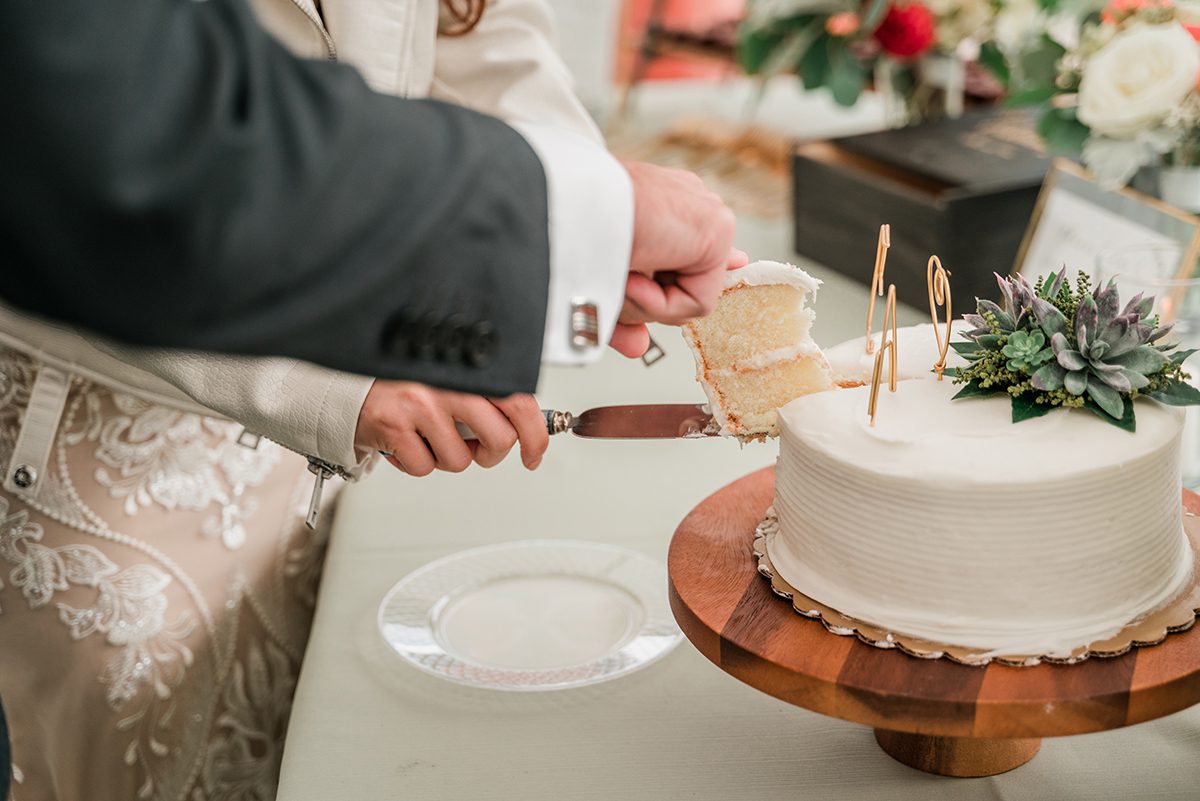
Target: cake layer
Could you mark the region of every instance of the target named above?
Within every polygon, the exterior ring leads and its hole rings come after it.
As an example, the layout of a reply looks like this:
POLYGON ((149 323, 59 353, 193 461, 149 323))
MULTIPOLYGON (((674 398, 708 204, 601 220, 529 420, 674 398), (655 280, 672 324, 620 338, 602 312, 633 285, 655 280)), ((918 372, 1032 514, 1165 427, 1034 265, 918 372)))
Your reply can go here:
POLYGON ((766 366, 771 360, 763 357, 777 354, 775 361, 795 356, 795 349, 808 340, 812 319, 812 311, 804 307, 806 294, 794 286, 783 284, 750 287, 740 284, 725 290, 714 311, 706 317, 695 320, 691 325, 695 336, 703 343, 704 360, 710 369, 766 366))
POLYGON ((1191 576, 1192 555, 1182 527, 1178 441, 1183 412, 1146 399, 1137 402, 1137 434, 1104 424, 1086 410, 1055 410, 1042 417, 1014 424, 1006 397, 949 400, 960 387, 929 377, 903 382, 895 393, 881 392, 874 428, 867 419, 867 386, 803 396, 780 410, 781 446, 774 501, 781 527, 769 554, 781 576, 805 594, 848 615, 895 632, 988 651, 996 655, 1066 654, 1079 646, 1110 637, 1128 623, 1172 598, 1191 576))
POLYGON ((709 380, 727 424, 749 433, 759 433, 772 436, 778 434, 777 421, 778 409, 813 387, 829 387, 829 370, 823 359, 818 354, 796 356, 785 362, 774 362, 768 368, 715 371, 709 374, 709 380))

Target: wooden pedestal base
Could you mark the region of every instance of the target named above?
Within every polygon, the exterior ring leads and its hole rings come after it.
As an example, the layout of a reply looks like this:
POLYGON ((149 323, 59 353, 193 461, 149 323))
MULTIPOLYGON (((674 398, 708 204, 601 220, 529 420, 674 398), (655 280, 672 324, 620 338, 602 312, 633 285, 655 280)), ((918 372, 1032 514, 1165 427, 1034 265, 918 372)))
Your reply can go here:
POLYGON ((877 728, 874 731, 876 741, 887 754, 901 763, 925 772, 954 777, 983 777, 1007 772, 1028 762, 1037 754, 1041 745, 1041 739, 996 739, 923 735, 877 728))
MULTIPOLYGON (((1157 646, 1136 648, 1113 658, 1094 657, 1078 664, 1013 667, 995 663, 976 668, 942 659, 920 659, 830 633, 818 622, 798 615, 789 602, 775 596, 752 556, 753 532, 773 498, 774 470, 768 467, 729 485, 703 502, 682 522, 673 539, 668 558, 670 604, 682 631, 703 655, 738 680, 796 706, 874 727, 878 743, 889 756, 920 770, 955 777, 988 776, 1011 770, 1030 760, 1040 748, 1040 738, 1103 731, 1158 718, 1200 702, 1200 625, 1169 636, 1157 646)), ((1185 491, 1186 527, 1200 523, 1200 496, 1185 491)))

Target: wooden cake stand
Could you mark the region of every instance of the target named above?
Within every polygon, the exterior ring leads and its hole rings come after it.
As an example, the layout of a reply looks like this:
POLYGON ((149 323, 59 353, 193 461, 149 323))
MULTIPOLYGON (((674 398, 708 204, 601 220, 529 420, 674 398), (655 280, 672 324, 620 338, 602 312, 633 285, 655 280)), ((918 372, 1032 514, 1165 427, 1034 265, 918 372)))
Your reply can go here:
MULTIPOLYGON (((988 776, 1011 770, 1034 758, 1041 738, 1101 731, 1152 720, 1200 703, 1200 626, 1169 636, 1160 645, 1132 649, 1121 657, 1094 658, 1072 665, 1041 664, 1033 667, 967 666, 944 659, 921 659, 828 632, 820 622, 797 615, 790 603, 773 594, 752 553, 753 534, 773 498, 774 468, 765 468, 730 484, 706 499, 683 520, 673 537, 668 558, 670 603, 681 629, 703 655, 735 678, 782 700, 824 714, 872 726, 882 750, 901 762, 927 772, 960 777, 988 776)), ((1200 496, 1184 491, 1187 510, 1200 514, 1200 496)))

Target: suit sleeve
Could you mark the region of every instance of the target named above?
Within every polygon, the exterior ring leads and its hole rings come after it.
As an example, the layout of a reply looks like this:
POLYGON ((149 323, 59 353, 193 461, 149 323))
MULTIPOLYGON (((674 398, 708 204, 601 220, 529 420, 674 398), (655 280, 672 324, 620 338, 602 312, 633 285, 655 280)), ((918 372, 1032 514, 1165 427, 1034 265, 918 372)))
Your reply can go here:
POLYGON ((502 121, 434 100, 402 100, 373 93, 349 67, 294 58, 259 27, 243 0, 58 0, 2 4, 11 42, 0 53, 14 119, 0 128, 0 237, 7 244, 0 293, 16 304, 132 343, 296 357, 367 375, 408 379, 465 391, 500 394, 534 389, 544 334, 549 268, 547 185, 541 163, 528 141, 502 121))
POLYGON ((466 36, 438 38, 432 94, 510 122, 526 137, 541 159, 548 178, 550 234, 550 282, 542 361, 561 364, 586 363, 600 359, 615 327, 623 301, 633 236, 634 196, 627 171, 607 152, 602 134, 573 91, 572 77, 553 45, 554 31, 551 11, 545 0, 491 0, 477 27, 466 36), (572 311, 577 300, 589 300, 596 306, 599 347, 579 347, 573 340, 572 311))

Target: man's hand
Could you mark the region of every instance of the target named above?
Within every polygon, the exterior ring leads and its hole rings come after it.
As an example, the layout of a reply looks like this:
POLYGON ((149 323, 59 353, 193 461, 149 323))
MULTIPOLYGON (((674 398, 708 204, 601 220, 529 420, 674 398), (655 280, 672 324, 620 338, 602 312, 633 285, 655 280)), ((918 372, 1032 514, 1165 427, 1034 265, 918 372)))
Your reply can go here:
POLYGON ((356 447, 365 451, 382 451, 390 453, 388 461, 400 470, 415 476, 424 476, 436 469, 462 473, 473 461, 486 468, 499 464, 519 440, 523 465, 530 470, 537 469, 548 446, 549 438, 544 418, 534 397, 524 393, 501 398, 492 398, 435 389, 418 383, 376 380, 360 410, 355 440, 356 447), (465 423, 478 439, 467 442, 456 429, 455 422, 465 423))
POLYGON ((633 243, 625 305, 610 344, 624 355, 635 357, 645 352, 649 339, 644 323, 657 322, 678 325, 711 312, 723 288, 725 271, 746 265, 747 255, 733 248, 735 217, 721 198, 707 188, 695 173, 638 162, 624 163, 633 183, 635 210, 633 243))

